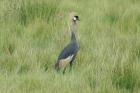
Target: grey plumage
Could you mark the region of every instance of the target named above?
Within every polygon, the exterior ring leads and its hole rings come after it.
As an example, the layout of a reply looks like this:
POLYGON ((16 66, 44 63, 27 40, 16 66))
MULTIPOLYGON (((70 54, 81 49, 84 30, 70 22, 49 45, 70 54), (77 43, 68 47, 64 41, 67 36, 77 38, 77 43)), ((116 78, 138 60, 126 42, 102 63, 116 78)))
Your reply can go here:
POLYGON ((72 24, 70 29, 71 31, 71 40, 69 44, 63 49, 59 55, 56 63, 55 64, 55 68, 57 71, 61 69, 62 68, 64 68, 63 73, 65 73, 66 67, 69 63, 70 64, 70 68, 71 68, 74 60, 76 56, 79 49, 79 45, 77 41, 75 33, 76 33, 76 21, 80 19, 79 18, 78 16, 73 16, 72 20, 72 24))

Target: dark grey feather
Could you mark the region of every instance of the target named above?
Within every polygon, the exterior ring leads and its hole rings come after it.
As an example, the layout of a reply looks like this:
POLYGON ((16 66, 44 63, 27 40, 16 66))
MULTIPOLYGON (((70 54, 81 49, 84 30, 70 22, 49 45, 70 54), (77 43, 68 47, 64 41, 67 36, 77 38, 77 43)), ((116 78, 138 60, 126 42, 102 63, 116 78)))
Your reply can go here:
POLYGON ((72 55, 76 55, 79 49, 76 41, 74 42, 72 42, 65 47, 61 52, 58 58, 58 60, 67 58, 68 57, 72 55))

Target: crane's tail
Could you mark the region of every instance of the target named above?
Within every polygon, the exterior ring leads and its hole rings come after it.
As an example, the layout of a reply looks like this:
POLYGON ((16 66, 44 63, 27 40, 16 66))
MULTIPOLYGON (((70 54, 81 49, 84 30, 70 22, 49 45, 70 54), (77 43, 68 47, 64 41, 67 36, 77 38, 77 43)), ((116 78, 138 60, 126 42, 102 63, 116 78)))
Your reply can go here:
POLYGON ((55 64, 55 70, 59 71, 57 70, 59 70, 59 65, 58 60, 55 64))

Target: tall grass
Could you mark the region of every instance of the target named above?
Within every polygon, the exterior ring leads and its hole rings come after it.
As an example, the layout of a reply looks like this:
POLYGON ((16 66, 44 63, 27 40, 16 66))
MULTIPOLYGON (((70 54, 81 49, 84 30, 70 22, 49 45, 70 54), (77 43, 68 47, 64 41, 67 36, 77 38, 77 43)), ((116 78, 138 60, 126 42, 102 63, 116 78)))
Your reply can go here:
POLYGON ((0 92, 3 93, 140 93, 140 69, 140 16, 140 4, 139 0, 101 0, 87 0, 89 1, 81 0, 59 0, 61 1, 55 0, 1 0, 0 3, 0 92), (57 73, 54 69, 54 64, 56 60, 61 49, 68 43, 70 39, 69 24, 69 13, 75 11, 79 16, 81 21, 78 23, 78 27, 77 36, 80 46, 80 50, 78 54, 76 59, 76 63, 70 73, 67 69, 65 76, 61 73, 57 73))

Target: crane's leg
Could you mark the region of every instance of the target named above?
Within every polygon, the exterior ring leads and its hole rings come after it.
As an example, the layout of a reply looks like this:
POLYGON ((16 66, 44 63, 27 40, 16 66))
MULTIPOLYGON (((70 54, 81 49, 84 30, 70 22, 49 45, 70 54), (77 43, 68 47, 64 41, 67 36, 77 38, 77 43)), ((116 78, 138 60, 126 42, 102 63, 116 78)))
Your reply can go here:
POLYGON ((68 71, 71 71, 73 67, 73 63, 74 64, 77 62, 74 60, 70 62, 70 70, 68 71))
POLYGON ((65 74, 66 68, 66 66, 63 71, 63 74, 65 74))
POLYGON ((73 65, 71 61, 70 66, 70 70, 69 71, 73 70, 72 69, 72 65, 73 65))
POLYGON ((71 71, 74 63, 75 63, 75 59, 74 61, 70 62, 70 70, 68 71, 71 71))

